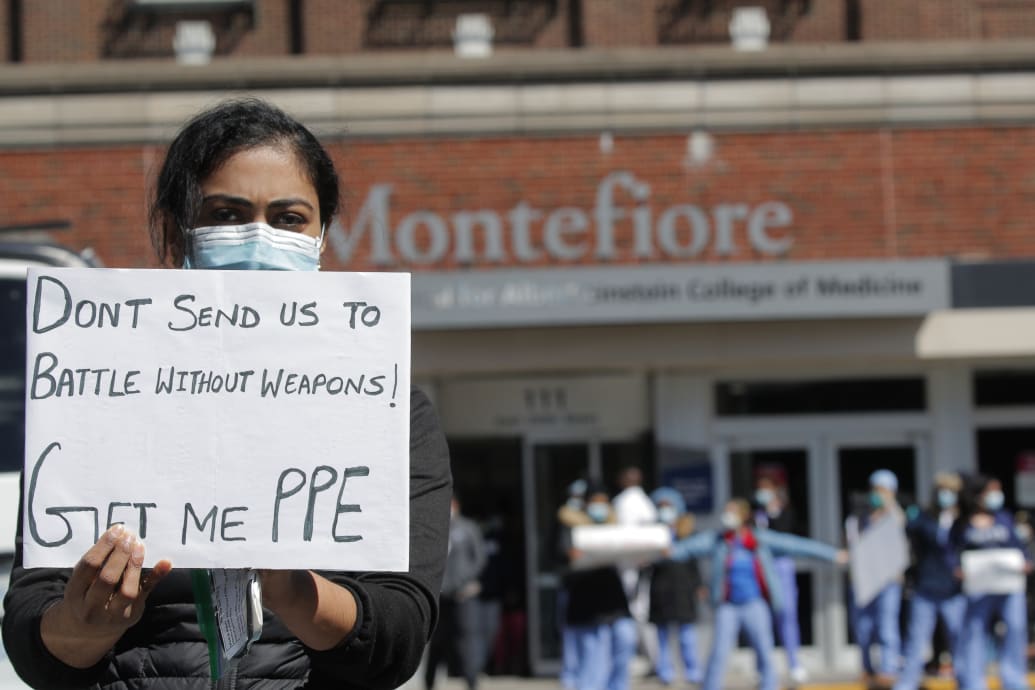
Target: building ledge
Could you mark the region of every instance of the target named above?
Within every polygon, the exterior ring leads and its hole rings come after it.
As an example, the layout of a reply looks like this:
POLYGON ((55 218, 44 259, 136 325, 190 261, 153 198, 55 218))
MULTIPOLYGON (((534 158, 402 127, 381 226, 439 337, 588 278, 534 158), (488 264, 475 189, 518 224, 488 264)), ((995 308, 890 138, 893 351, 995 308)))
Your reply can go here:
POLYGON ((774 45, 763 52, 737 52, 726 46, 644 48, 612 50, 501 51, 486 59, 462 59, 445 52, 387 53, 334 56, 217 59, 205 66, 183 66, 167 60, 134 60, 73 64, 19 64, 0 67, 0 96, 172 91, 378 86, 457 85, 635 81, 654 80, 807 77, 1021 71, 1035 70, 1035 41, 960 41, 956 42, 893 42, 774 45))

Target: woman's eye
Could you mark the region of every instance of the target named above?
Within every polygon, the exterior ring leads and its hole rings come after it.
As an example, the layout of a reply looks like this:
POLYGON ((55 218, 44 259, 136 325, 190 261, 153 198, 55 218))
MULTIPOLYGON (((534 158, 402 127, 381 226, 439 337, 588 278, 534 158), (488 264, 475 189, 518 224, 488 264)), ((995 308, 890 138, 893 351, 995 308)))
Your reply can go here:
POLYGON ((213 210, 210 214, 213 220, 222 223, 229 223, 238 221, 240 216, 235 209, 227 208, 219 208, 213 210))
POLYGON ((297 213, 289 212, 278 215, 276 223, 277 226, 292 229, 297 229, 307 224, 307 218, 297 213))

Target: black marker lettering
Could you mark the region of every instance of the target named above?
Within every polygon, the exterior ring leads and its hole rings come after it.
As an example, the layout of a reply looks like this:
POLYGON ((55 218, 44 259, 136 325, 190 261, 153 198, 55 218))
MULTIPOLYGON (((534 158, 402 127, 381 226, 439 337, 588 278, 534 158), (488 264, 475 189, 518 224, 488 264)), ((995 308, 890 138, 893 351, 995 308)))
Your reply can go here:
POLYGON ((62 325, 67 321, 71 313, 72 307, 72 301, 70 292, 65 285, 55 278, 49 276, 41 275, 37 279, 33 316, 33 329, 34 333, 39 334, 45 333, 62 325), (51 323, 45 326, 41 326, 40 321, 40 312, 42 303, 43 287, 43 281, 47 281, 55 284, 59 287, 63 294, 64 301, 63 314, 51 323))
POLYGON ((369 475, 369 467, 365 466, 352 467, 345 468, 342 481, 337 500, 337 506, 334 519, 332 526, 332 536, 336 542, 354 542, 362 539, 362 535, 338 535, 337 531, 339 518, 342 513, 362 512, 359 504, 343 504, 342 499, 347 483, 348 478, 353 477, 364 477, 369 475))
POLYGON ((310 482, 310 486, 308 496, 308 501, 303 530, 303 540, 307 542, 311 541, 313 532, 316 497, 318 493, 331 487, 336 482, 338 474, 331 466, 321 465, 314 469, 310 482), (317 484, 317 478, 321 472, 327 473, 330 477, 322 484, 317 484))
POLYGON ((191 503, 187 502, 184 506, 184 512, 181 537, 181 544, 185 545, 186 541, 188 522, 188 514, 192 519, 198 531, 203 531, 211 520, 211 526, 209 529, 209 540, 214 542, 217 511, 217 507, 213 506, 210 511, 206 514, 204 520, 199 522, 197 515, 191 503))
POLYGON ((298 493, 304 486, 306 482, 306 475, 302 470, 295 468, 290 468, 283 471, 278 479, 274 506, 272 530, 272 540, 274 543, 278 542, 279 536, 279 510, 282 499, 288 498, 298 493), (296 487, 285 491, 284 486, 284 479, 291 474, 296 474, 300 476, 300 481, 296 487))
POLYGON ((241 536, 235 537, 227 537, 227 529, 244 524, 243 521, 227 521, 228 514, 232 512, 240 512, 247 511, 249 508, 242 506, 236 506, 223 509, 220 532, 220 536, 223 541, 246 541, 246 537, 241 536))

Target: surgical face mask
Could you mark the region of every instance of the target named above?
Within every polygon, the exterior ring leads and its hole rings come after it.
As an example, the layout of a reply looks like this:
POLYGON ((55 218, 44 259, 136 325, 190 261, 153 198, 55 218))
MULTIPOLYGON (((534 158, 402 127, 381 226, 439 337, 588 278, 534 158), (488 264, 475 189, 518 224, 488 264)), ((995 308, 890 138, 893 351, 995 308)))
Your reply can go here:
POLYGON ((187 231, 184 268, 195 269, 318 271, 323 232, 318 239, 300 233, 276 229, 264 223, 250 223, 245 225, 201 227, 187 231))
POLYGON ((587 506, 586 511, 591 520, 597 523, 602 523, 607 520, 610 513, 609 504, 596 502, 598 503, 591 503, 587 506))
POLYGON ((667 505, 658 508, 658 516, 660 521, 666 524, 670 525, 674 524, 678 516, 677 510, 671 506, 667 505))
POLYGON ((741 527, 742 523, 742 520, 739 515, 731 511, 724 511, 720 517, 720 521, 723 527, 728 530, 735 530, 741 527))
POLYGON ((754 497, 757 504, 764 507, 768 506, 773 500, 775 496, 772 490, 763 488, 756 491, 754 497))
POLYGON ((883 506, 884 502, 884 497, 880 492, 876 491, 871 491, 869 495, 869 499, 870 505, 874 508, 879 508, 883 506))
POLYGON ((992 491, 987 493, 983 496, 982 503, 983 507, 987 510, 993 512, 1000 510, 1004 504, 1004 495, 1002 491, 992 491))
POLYGON ((957 503, 957 496, 956 492, 950 489, 939 489, 937 493, 937 500, 938 504, 941 509, 949 509, 955 507, 957 503))

